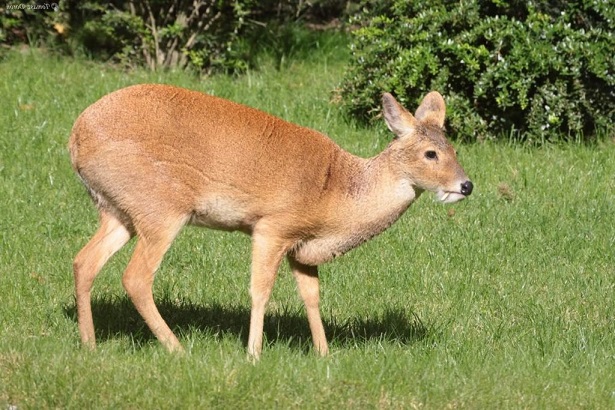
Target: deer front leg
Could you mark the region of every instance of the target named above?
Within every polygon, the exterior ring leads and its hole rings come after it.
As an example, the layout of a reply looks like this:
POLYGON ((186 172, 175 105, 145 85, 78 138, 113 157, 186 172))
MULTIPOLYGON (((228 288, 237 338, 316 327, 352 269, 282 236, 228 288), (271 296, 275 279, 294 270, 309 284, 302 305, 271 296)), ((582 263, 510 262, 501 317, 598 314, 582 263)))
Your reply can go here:
POLYGON ((322 356, 328 355, 328 346, 322 321, 319 310, 319 280, 317 267, 301 264, 289 256, 288 258, 292 271, 297 283, 299 292, 304 302, 306 308, 307 316, 312 336, 314 346, 317 352, 322 356))
POLYGON ((252 248, 251 284, 250 291, 252 302, 249 336, 248 339, 248 354, 255 360, 259 359, 262 349, 264 318, 266 306, 272 291, 276 276, 281 260, 286 252, 286 247, 283 246, 279 240, 263 233, 254 232, 252 242, 252 248))

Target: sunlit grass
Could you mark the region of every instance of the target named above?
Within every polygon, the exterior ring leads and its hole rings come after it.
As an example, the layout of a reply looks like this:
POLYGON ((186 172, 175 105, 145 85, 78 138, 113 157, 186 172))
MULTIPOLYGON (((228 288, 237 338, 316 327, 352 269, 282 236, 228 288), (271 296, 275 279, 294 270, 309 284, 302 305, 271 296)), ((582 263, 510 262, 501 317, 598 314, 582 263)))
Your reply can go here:
POLYGON ((327 133, 346 149, 363 156, 375 155, 391 138, 382 123, 367 130, 347 121, 330 98, 344 70, 344 57, 331 49, 316 53, 312 61, 287 61, 278 72, 275 61, 239 77, 196 78, 182 73, 123 72, 93 63, 61 59, 40 52, 8 53, 0 65, 0 295, 0 407, 35 408, 297 408, 612 408, 615 404, 615 320, 615 253, 615 145, 608 141, 596 146, 566 145, 530 149, 514 145, 492 144, 459 146, 460 160, 476 187, 471 199, 452 206, 440 205, 427 193, 390 230, 340 259, 322 267, 322 311, 331 345, 332 356, 319 360, 312 352, 307 320, 286 265, 281 270, 266 318, 266 344, 261 362, 253 366, 246 358, 245 346, 249 317, 249 237, 189 227, 179 236, 163 262, 155 286, 155 296, 162 313, 188 349, 186 356, 169 356, 157 342, 125 296, 120 279, 133 245, 120 252, 97 279, 93 294, 99 349, 90 353, 79 348, 71 269, 72 259, 96 228, 96 212, 70 167, 65 143, 75 117, 104 93, 141 81, 171 83, 231 98, 327 133))

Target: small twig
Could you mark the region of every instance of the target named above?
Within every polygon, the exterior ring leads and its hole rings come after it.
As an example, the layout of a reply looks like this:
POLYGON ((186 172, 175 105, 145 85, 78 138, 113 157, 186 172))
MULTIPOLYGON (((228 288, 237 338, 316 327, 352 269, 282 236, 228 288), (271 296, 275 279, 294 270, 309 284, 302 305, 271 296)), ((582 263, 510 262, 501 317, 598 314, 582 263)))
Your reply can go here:
POLYGON ((150 23, 149 28, 154 38, 155 55, 156 57, 155 61, 157 66, 151 68, 154 69, 162 63, 163 63, 161 53, 158 34, 158 31, 155 18, 149 2, 148 0, 145 0, 144 3, 147 10, 150 23))

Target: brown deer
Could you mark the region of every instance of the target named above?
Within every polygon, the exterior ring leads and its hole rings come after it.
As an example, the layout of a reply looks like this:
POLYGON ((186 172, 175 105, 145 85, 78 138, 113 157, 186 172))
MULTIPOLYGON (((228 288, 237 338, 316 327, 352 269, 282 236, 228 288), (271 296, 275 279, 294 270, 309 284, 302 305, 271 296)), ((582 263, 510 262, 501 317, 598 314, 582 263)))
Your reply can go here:
POLYGON ((323 134, 282 120, 266 113, 223 99, 167 85, 136 85, 108 94, 87 108, 75 121, 69 144, 72 165, 86 186, 99 211, 100 227, 73 262, 79 327, 82 343, 94 348, 95 337, 90 294, 95 277, 109 258, 136 235, 137 243, 122 280, 127 293, 153 333, 171 351, 182 350, 181 344, 161 316, 154 302, 152 289, 155 273, 165 253, 182 227, 189 224, 230 231, 240 230, 252 236, 251 294, 252 302, 247 352, 256 359, 261 353, 265 310, 282 258, 287 257, 305 305, 315 349, 322 355, 328 354, 328 346, 319 311, 319 283, 317 266, 347 252, 380 233, 394 223, 424 190, 435 192, 439 200, 446 203, 458 201, 471 194, 473 186, 456 159, 456 152, 444 136, 445 103, 440 93, 432 92, 425 97, 414 116, 406 110, 388 93, 382 97, 384 119, 395 137, 385 150, 373 158, 363 159, 348 153, 323 134))

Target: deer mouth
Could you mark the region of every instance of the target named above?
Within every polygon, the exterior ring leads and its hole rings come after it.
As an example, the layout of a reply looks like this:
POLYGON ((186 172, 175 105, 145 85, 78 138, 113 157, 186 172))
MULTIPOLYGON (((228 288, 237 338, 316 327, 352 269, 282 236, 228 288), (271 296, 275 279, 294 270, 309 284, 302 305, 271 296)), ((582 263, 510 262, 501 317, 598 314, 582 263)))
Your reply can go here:
POLYGON ((457 202, 466 198, 466 195, 463 194, 459 192, 438 190, 436 194, 439 201, 443 203, 452 203, 457 202))

